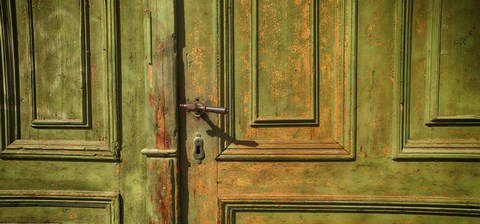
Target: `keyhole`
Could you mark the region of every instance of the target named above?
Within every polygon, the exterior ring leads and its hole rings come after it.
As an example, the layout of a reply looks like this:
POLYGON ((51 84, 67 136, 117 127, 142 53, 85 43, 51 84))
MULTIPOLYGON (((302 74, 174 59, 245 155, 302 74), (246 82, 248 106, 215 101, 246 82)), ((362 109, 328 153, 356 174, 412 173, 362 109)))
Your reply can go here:
POLYGON ((203 146, 203 141, 200 137, 200 135, 197 135, 197 137, 194 141, 194 146, 192 154, 193 154, 193 158, 199 163, 204 159, 205 155, 204 149, 203 146))
POLYGON ((198 156, 201 152, 200 149, 200 145, 196 145, 196 150, 195 152, 198 156))

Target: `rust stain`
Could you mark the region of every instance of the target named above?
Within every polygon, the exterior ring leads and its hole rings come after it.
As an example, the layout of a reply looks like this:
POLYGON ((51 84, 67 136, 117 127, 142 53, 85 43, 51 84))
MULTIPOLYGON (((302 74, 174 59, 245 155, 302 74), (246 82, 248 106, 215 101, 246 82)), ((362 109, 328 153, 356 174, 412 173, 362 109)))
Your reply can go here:
POLYGON ((169 70, 164 57, 165 53, 168 49, 168 42, 162 40, 161 36, 157 36, 156 38, 154 55, 155 61, 160 66, 158 76, 154 77, 152 65, 149 65, 148 70, 149 86, 155 92, 151 92, 148 97, 149 99, 149 103, 151 107, 156 107, 155 114, 156 129, 155 138, 156 144, 156 148, 160 149, 169 148, 171 141, 171 137, 168 130, 168 126, 166 118, 168 115, 168 109, 165 104, 165 99, 169 99, 168 92, 166 92, 164 88, 168 85, 168 76, 169 70))
POLYGON ((154 106, 155 101, 155 97, 154 93, 149 93, 148 100, 149 98, 149 104, 151 107, 154 106))
POLYGON ((162 107, 158 107, 156 113, 156 122, 157 126, 156 139, 156 147, 159 149, 165 148, 165 127, 164 112, 162 107))
POLYGON ((115 171, 116 175, 120 175, 120 165, 118 162, 115 167, 115 171))
MULTIPOLYGON (((169 212, 167 208, 166 201, 159 198, 159 206, 157 208, 157 213, 158 211, 160 215, 161 214, 162 219, 162 223, 164 224, 168 224, 169 214, 168 214, 169 212)), ((161 189, 159 188, 157 193, 161 194, 161 193, 163 189, 161 189)))
MULTIPOLYGON (((172 215, 169 209, 169 205, 171 204, 172 200, 171 194, 166 193, 171 190, 171 186, 169 184, 168 175, 163 175, 163 173, 158 173, 158 171, 169 171, 169 163, 167 162, 160 165, 163 167, 157 167, 156 163, 152 163, 150 166, 150 170, 155 173, 158 178, 156 182, 154 182, 154 186, 152 186, 152 201, 157 205, 155 208, 156 213, 160 215, 160 218, 163 224, 167 224, 172 217, 172 215)), ((151 223, 155 223, 154 220, 150 220, 151 223)))
MULTIPOLYGON (((167 48, 166 44, 160 41, 158 41, 156 46, 155 51, 157 55, 162 55, 165 51, 166 47, 167 48)), ((158 37, 155 39, 160 40, 163 38, 158 37)))
POLYGON ((166 127, 165 115, 167 112, 165 108, 161 106, 160 105, 157 109, 156 114, 156 122, 157 126, 156 139, 156 147, 159 149, 169 148, 171 142, 171 138, 170 134, 166 131, 166 127))

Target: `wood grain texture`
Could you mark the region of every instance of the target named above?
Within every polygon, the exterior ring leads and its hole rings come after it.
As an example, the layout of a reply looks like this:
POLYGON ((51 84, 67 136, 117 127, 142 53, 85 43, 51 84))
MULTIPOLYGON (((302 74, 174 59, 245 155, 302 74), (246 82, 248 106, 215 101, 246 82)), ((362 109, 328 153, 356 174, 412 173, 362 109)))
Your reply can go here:
POLYGON ((145 116, 146 122, 145 129, 147 136, 142 154, 147 157, 146 195, 147 215, 148 223, 179 223, 180 214, 179 187, 178 163, 177 138, 178 129, 177 114, 177 90, 175 24, 175 0, 165 1, 147 1, 147 7, 144 13, 144 21, 145 77, 145 116))
POLYGON ((148 1, 148 9, 145 13, 144 21, 145 43, 145 70, 146 112, 147 118, 146 129, 149 134, 147 139, 145 148, 150 149, 166 150, 171 149, 175 150, 177 146, 177 96, 176 92, 177 84, 176 66, 175 25, 175 10, 174 1, 148 1))
POLYGON ((395 162, 388 158, 360 158, 353 162, 334 162, 326 163, 304 162, 277 162, 273 163, 255 162, 244 163, 240 162, 223 162, 218 164, 218 189, 219 195, 241 196, 260 196, 264 195, 275 196, 338 195, 360 195, 425 197, 459 197, 476 199, 480 193, 476 186, 478 181, 478 174, 474 171, 479 166, 474 162, 465 163, 451 162, 395 162))
POLYGON ((178 223, 179 217, 179 210, 178 179, 178 165, 175 158, 149 158, 148 160, 147 187, 147 213, 149 217, 148 223, 178 223))
POLYGON ((118 24, 120 31, 118 39, 121 44, 119 48, 120 56, 119 72, 121 73, 121 105, 122 143, 121 163, 119 163, 117 170, 119 179, 117 187, 122 195, 122 213, 123 223, 148 223, 147 202, 147 161, 141 151, 145 146, 145 142, 147 138, 147 132, 145 126, 147 122, 146 117, 145 103, 147 98, 145 92, 144 65, 145 67, 145 35, 143 31, 142 23, 145 17, 145 11, 148 9, 146 1, 142 0, 120 1, 117 0, 117 6, 119 13, 118 24))

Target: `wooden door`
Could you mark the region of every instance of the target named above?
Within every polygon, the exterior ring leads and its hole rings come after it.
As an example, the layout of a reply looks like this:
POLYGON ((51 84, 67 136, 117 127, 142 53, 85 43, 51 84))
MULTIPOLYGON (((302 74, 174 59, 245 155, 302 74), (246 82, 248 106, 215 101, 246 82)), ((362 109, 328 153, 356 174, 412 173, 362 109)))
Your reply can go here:
POLYGON ((197 96, 206 105, 230 108, 227 116, 208 113, 199 119, 183 110, 179 110, 179 171, 180 223, 479 223, 478 157, 479 153, 480 77, 480 18, 478 1, 427 0, 423 1, 404 0, 392 1, 242 0, 197 1, 177 1, 178 94, 180 103, 192 103, 197 96), (201 136, 206 157, 199 163, 193 158, 195 139, 201 136))
POLYGON ((1 71, 1 104, 0 217, 0 223, 147 223, 145 196, 146 161, 140 150, 146 147, 145 110, 144 65, 144 37, 143 27, 147 2, 142 1, 92 0, 1 0, 0 5, 1 27, 0 31, 1 71))
POLYGON ((478 164, 479 155, 480 39, 480 5, 477 1, 429 0, 364 1, 346 0, 142 0, 128 1, 106 0, 9 0, 0 2, 1 27, 0 40, 2 83, 1 100, 0 223, 377 223, 477 223, 480 212, 478 164), (229 108, 228 115, 208 113, 198 118, 178 107, 180 103, 193 103, 197 97, 203 105, 229 108), (206 156, 199 162, 194 157, 198 140, 206 156))

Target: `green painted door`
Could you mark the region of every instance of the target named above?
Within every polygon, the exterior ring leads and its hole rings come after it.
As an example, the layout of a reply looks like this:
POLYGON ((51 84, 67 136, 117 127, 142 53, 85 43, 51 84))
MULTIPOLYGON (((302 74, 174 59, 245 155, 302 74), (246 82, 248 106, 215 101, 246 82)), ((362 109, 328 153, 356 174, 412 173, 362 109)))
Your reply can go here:
POLYGON ((479 1, 427 0, 368 1, 272 0, 236 0, 198 1, 177 1, 178 71, 179 103, 192 103, 197 96, 205 105, 230 108, 227 116, 209 113, 198 119, 183 110, 179 110, 180 128, 180 173, 181 223, 403 223, 479 223, 479 202, 480 109, 480 7, 479 1), (192 155, 197 134, 204 140, 205 158, 199 165, 192 155))
POLYGON ((146 162, 141 150, 145 147, 145 95, 143 78, 144 46, 143 24, 146 1, 89 0, 1 0, 0 5, 1 27, 0 31, 1 71, 1 110, 0 211, 0 223, 147 223, 145 196, 146 162))
POLYGON ((0 2, 1 102, 0 223, 179 223, 183 224, 238 223, 478 223, 480 214, 479 166, 480 152, 480 5, 476 0, 398 0, 392 1, 306 0, 6 0, 0 2), (206 113, 198 118, 178 105, 195 102, 197 97, 202 105, 229 108, 228 114, 206 113))

